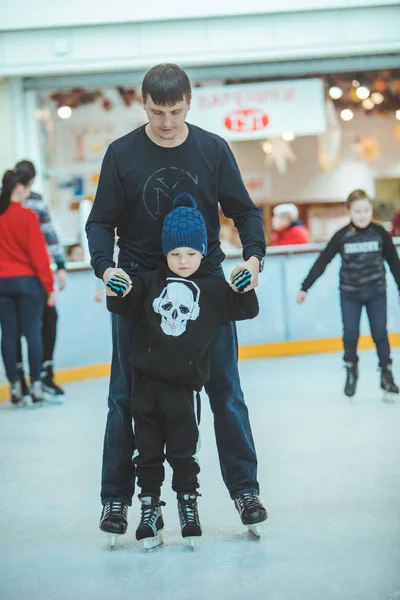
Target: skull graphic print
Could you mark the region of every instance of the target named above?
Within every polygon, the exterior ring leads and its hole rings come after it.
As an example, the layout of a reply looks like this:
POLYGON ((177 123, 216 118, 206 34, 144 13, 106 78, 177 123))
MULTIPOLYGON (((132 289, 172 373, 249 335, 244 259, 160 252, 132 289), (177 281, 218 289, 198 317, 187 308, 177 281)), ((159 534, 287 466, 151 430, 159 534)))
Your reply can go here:
POLYGON ((200 290, 194 282, 190 281, 183 283, 181 279, 168 278, 166 287, 162 291, 160 296, 153 301, 153 308, 155 312, 161 315, 161 328, 165 334, 176 337, 181 335, 185 332, 189 320, 196 320, 200 312, 199 300, 200 294, 200 290))

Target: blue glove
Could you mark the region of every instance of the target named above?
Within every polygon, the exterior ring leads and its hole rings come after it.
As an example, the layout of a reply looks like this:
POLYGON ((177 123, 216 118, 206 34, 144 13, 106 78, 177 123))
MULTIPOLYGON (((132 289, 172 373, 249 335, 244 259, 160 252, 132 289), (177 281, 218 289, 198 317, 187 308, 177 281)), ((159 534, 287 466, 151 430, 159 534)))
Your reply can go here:
POLYGON ((240 271, 233 277, 232 282, 236 287, 239 293, 243 293, 246 287, 250 284, 251 280, 251 274, 247 269, 243 269, 240 271))
POLYGON ((126 291, 130 287, 130 283, 127 278, 120 274, 114 274, 111 278, 107 283, 107 287, 117 294, 118 297, 122 297, 126 291))

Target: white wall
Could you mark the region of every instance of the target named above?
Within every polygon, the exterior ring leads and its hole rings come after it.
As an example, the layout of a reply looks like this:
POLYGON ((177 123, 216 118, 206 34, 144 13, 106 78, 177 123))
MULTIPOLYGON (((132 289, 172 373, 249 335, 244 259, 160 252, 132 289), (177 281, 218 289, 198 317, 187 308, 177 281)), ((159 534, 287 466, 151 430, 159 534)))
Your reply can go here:
POLYGON ((98 0, 94 8, 92 3, 79 0, 68 0, 68 2, 54 2, 54 0, 3 0, 0 4, 0 30, 27 29, 51 27, 89 25, 178 19, 215 17, 219 16, 285 12, 309 10, 324 10, 334 8, 352 8, 398 4, 395 0, 282 0, 278 3, 272 0, 233 0, 216 2, 212 0, 203 0, 203 2, 189 2, 185 0, 170 2, 163 0, 153 0, 149 3, 129 0, 113 0, 112 6, 108 0, 98 0))
MULTIPOLYGON (((374 196, 374 178, 400 178, 400 140, 396 138, 394 128, 400 124, 391 116, 387 118, 368 117, 361 113, 356 113, 354 120, 346 123, 341 120, 342 132, 342 161, 336 169, 326 174, 319 169, 317 162, 317 140, 316 136, 296 138, 291 144, 297 161, 288 163, 287 173, 281 176, 274 166, 269 169, 271 184, 271 203, 281 202, 290 200, 300 202, 324 200, 329 201, 343 201, 352 189, 362 188, 374 196), (370 164, 362 160, 357 159, 352 148, 357 134, 369 138, 376 138, 382 146, 380 158, 370 164)), ((267 169, 260 142, 236 142, 233 147, 241 169, 245 171, 263 171, 267 169)))
POLYGON ((13 124, 12 95, 10 80, 0 78, 0 130, 1 134, 0 153, 0 179, 5 170, 13 166, 15 156, 14 151, 15 153, 12 122, 13 124))
MULTIPOLYGON (((257 15, 249 11, 246 15, 231 14, 223 17, 158 21, 112 23, 77 27, 0 31, 0 75, 31 76, 78 73, 132 71, 132 76, 160 62, 176 62, 185 67, 206 67, 212 65, 243 65, 262 62, 277 63, 304 59, 368 56, 400 52, 400 40, 398 24, 400 20, 400 5, 363 8, 278 13, 257 15)), ((69 14, 75 15, 72 6, 68 4, 69 14)), ((82 2, 79 10, 85 10, 86 3, 82 2)), ((32 11, 36 11, 36 5, 31 3, 32 11)), ((107 15, 116 14, 108 9, 107 15)))

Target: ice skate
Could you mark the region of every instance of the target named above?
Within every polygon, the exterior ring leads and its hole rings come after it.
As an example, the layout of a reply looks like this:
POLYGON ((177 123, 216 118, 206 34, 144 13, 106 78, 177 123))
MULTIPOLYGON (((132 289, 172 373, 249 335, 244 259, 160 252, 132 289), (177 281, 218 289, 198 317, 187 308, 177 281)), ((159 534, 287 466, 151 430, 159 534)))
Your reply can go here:
POLYGON ((40 376, 42 383, 44 395, 46 400, 52 400, 60 403, 64 403, 64 390, 60 387, 54 382, 54 374, 53 372, 52 361, 47 361, 43 363, 42 370, 40 376))
POLYGON ((35 405, 39 406, 42 404, 43 400, 43 393, 42 382, 38 379, 39 380, 32 381, 29 390, 30 397, 33 405, 35 405))
POLYGON ((234 499, 235 506, 239 513, 242 523, 247 526, 250 533, 259 539, 260 535, 259 524, 265 521, 268 517, 266 510, 260 501, 258 494, 255 492, 244 492, 237 495, 234 499))
POLYGON ((23 398, 30 395, 29 394, 29 389, 28 385, 26 381, 24 370, 23 363, 17 363, 17 368, 18 378, 21 383, 22 393, 23 398))
POLYGON ((384 391, 383 396, 383 401, 387 403, 392 403, 396 400, 399 393, 399 388, 395 383, 392 371, 391 364, 381 368, 381 387, 384 391))
POLYGON ((24 400, 22 390, 22 386, 20 380, 18 380, 10 384, 10 400, 13 405, 20 406, 24 404, 24 400))
POLYGON ((346 362, 345 365, 347 370, 347 374, 344 392, 346 396, 351 397, 355 395, 358 377, 358 366, 356 362, 346 362))
POLYGON ((104 504, 99 525, 100 529, 107 534, 109 539, 110 549, 113 550, 116 544, 118 537, 126 533, 128 524, 127 517, 128 505, 118 501, 110 501, 104 504))
POLYGON ((142 512, 141 519, 136 531, 136 539, 143 542, 144 547, 147 552, 151 551, 163 544, 162 532, 164 525, 161 509, 162 506, 165 506, 165 502, 161 501, 159 497, 153 494, 140 494, 139 498, 142 504, 141 509, 142 512))
POLYGON ((196 492, 192 492, 190 493, 178 493, 177 495, 179 519, 180 521, 182 537, 186 540, 190 548, 194 550, 195 540, 202 535, 202 531, 199 519, 197 502, 197 498, 200 494, 196 492))

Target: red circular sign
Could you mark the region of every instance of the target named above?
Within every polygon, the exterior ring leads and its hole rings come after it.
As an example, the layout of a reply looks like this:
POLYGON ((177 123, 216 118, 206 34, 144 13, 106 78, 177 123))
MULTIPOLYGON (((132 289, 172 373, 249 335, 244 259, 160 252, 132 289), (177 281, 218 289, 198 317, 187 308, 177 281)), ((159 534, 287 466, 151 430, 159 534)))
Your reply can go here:
POLYGON ((224 120, 224 126, 231 131, 240 132, 252 132, 264 129, 269 124, 269 117, 259 109, 244 109, 231 112, 224 120))

